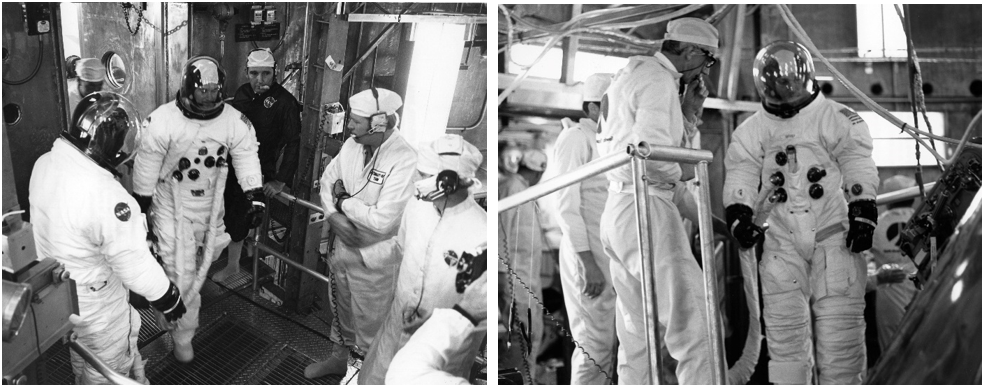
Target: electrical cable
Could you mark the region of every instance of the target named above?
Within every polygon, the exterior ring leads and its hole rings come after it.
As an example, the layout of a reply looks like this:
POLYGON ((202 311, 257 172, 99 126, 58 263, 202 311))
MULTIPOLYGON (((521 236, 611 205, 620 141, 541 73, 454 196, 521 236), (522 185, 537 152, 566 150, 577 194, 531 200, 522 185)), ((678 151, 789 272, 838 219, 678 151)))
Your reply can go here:
POLYGON ((43 59, 44 51, 44 43, 43 36, 39 34, 38 42, 39 40, 39 45, 37 59, 35 66, 30 75, 25 78, 21 80, 13 81, 9 81, 5 79, 1 80, 4 84, 16 86, 22 85, 32 80, 38 73, 40 69, 43 59))

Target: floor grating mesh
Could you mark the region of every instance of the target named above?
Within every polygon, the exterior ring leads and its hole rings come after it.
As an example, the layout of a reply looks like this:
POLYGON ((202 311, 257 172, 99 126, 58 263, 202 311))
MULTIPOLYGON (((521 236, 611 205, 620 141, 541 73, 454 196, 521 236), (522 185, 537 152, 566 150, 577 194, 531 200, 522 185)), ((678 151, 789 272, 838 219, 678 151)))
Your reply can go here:
POLYGON ((138 340, 138 349, 142 348, 143 346, 157 338, 159 334, 164 332, 158 325, 154 314, 151 309, 137 309, 141 319, 141 325, 138 340))
POLYGON ((316 361, 289 347, 285 347, 275 359, 271 361, 267 366, 258 373, 259 379, 251 379, 250 382, 255 382, 260 385, 338 385, 343 377, 337 376, 330 376, 313 379, 304 378, 304 371, 307 366, 316 361))
POLYGON ((74 376, 71 365, 69 348, 64 342, 60 341, 49 348, 44 354, 40 360, 44 360, 44 370, 38 375, 39 384, 54 385, 74 385, 74 376))
POLYGON ((154 371, 148 373, 149 380, 155 384, 190 385, 214 385, 229 384, 254 360, 266 354, 270 354, 273 343, 265 334, 250 326, 234 319, 226 318, 196 335, 192 342, 196 357, 190 364, 181 364, 170 354, 162 361, 154 371))

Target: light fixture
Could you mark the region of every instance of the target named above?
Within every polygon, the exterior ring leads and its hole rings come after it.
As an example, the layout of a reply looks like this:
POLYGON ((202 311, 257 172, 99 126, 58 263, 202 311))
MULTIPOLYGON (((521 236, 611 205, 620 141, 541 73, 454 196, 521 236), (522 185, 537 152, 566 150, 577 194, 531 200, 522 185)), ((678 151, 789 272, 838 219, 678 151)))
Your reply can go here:
POLYGON ((414 34, 414 46, 405 97, 404 116, 401 120, 402 134, 408 142, 416 148, 438 138, 445 133, 447 127, 460 68, 464 44, 465 24, 416 23, 414 34))

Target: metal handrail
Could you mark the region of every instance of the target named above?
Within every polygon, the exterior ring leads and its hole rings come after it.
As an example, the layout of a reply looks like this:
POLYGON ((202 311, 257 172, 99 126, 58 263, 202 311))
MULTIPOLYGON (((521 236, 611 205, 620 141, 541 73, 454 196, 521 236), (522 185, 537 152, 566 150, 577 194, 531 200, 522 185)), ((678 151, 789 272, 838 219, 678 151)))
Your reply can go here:
MULTIPOLYGON (((876 206, 884 205, 900 201, 914 198, 919 196, 921 193, 918 186, 907 188, 879 195, 876 198, 876 206)), ((925 192, 930 191, 937 182, 930 182, 923 186, 925 192)))
POLYGON ((66 342, 84 360, 98 372, 114 384, 119 385, 142 385, 142 384, 113 370, 104 362, 100 359, 89 349, 85 345, 78 343, 72 336, 68 336, 66 342))
POLYGON ((714 159, 711 151, 652 145, 643 142, 637 145, 628 145, 626 152, 615 153, 590 162, 572 171, 555 177, 498 201, 499 212, 504 212, 615 168, 631 163, 635 189, 634 194, 638 225, 638 238, 641 251, 643 299, 652 384, 660 384, 660 346, 659 322, 655 289, 656 281, 654 272, 650 270, 654 262, 652 245, 650 241, 651 231, 648 218, 648 200, 644 178, 645 161, 663 161, 696 164, 697 184, 700 188, 697 201, 698 208, 707 320, 707 331, 713 383, 726 385, 726 361, 721 317, 718 310, 718 299, 716 268, 713 263, 712 213, 710 207, 708 164, 714 159))

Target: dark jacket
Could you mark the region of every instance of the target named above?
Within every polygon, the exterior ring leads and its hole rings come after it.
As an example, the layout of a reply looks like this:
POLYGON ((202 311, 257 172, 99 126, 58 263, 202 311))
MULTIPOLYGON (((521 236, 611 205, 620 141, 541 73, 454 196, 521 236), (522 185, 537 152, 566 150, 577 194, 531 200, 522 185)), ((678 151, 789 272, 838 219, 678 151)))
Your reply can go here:
POLYGON ((255 129, 257 139, 260 144, 258 152, 264 183, 274 180, 282 181, 290 187, 299 162, 300 128, 300 107, 293 95, 275 81, 269 90, 260 95, 254 93, 249 83, 243 84, 236 92, 231 105, 246 115, 255 129), (279 169, 277 166, 277 161, 283 149, 284 156, 279 169))

